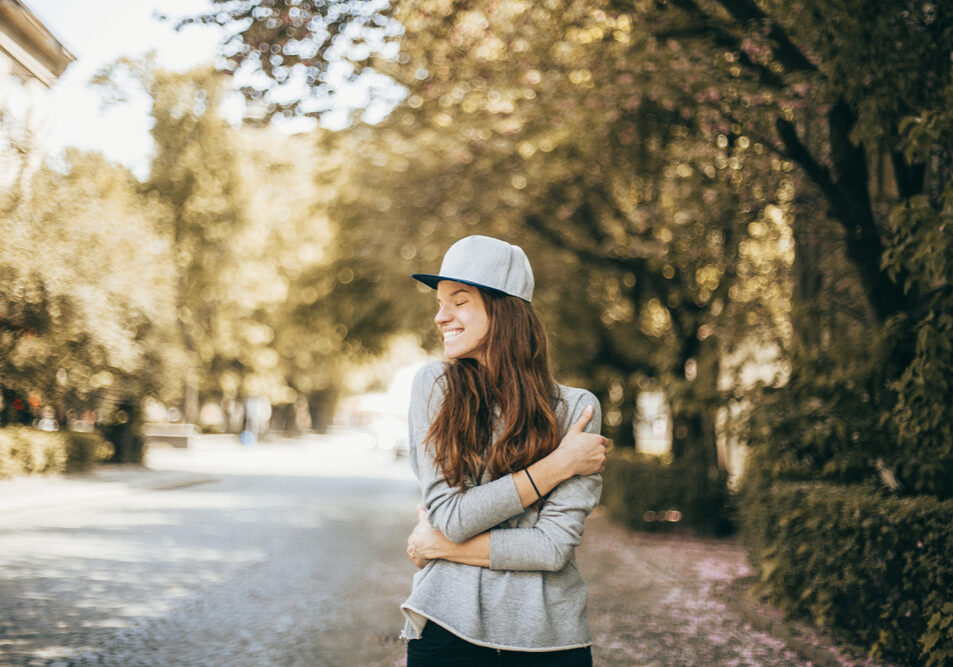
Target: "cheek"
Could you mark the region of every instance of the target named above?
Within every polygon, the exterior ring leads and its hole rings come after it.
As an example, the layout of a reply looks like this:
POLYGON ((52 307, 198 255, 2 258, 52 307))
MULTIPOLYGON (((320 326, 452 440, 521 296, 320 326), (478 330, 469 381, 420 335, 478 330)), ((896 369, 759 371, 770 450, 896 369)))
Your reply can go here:
POLYGON ((477 338, 480 340, 484 339, 488 333, 489 329, 489 323, 487 318, 484 316, 478 320, 474 324, 474 330, 477 338))

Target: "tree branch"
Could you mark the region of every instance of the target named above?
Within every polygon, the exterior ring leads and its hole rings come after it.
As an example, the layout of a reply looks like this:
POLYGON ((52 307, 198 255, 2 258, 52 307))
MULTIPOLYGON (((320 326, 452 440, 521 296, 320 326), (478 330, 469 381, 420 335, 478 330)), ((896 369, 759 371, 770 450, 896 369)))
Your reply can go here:
POLYGON ((766 37, 773 43, 772 52, 779 63, 790 72, 817 72, 817 66, 806 57, 774 19, 767 14, 752 0, 717 0, 735 19, 744 24, 755 22, 763 22, 770 26, 766 37))
POLYGON ((800 165, 811 180, 818 186, 830 205, 829 214, 840 223, 845 232, 846 255, 858 271, 867 299, 879 321, 884 322, 903 307, 902 278, 895 283, 880 268, 883 246, 869 202, 866 157, 863 147, 852 144, 849 138, 854 116, 846 104, 841 100, 832 108, 828 118, 832 162, 836 171, 836 177, 825 167, 817 162, 798 136, 794 124, 779 117, 776 122, 777 131, 786 147, 788 156, 800 165))
POLYGON ((660 32, 655 35, 660 39, 686 37, 709 37, 714 45, 728 50, 737 54, 739 64, 757 74, 760 83, 781 90, 785 85, 782 79, 774 72, 762 64, 756 62, 742 49, 741 40, 713 17, 700 8, 693 0, 671 0, 675 6, 692 16, 693 20, 691 28, 686 27, 660 32))
POLYGON ((829 170, 818 162, 801 140, 793 123, 780 117, 776 119, 777 132, 785 147, 784 154, 802 167, 807 175, 820 189, 824 195, 832 205, 841 207, 845 206, 843 194, 834 182, 829 170))
POLYGON ((924 163, 916 164, 908 164, 903 154, 898 151, 891 152, 891 160, 893 167, 895 181, 897 185, 899 195, 903 199, 907 199, 917 194, 921 194, 924 189, 926 166, 924 163))

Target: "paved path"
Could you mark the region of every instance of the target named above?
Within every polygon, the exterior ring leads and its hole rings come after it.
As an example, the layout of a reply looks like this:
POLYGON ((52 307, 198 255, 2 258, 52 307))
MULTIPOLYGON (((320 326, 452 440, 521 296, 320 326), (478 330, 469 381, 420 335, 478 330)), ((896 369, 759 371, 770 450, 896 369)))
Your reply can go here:
MULTIPOLYGON (((398 666, 404 664, 398 606, 408 592, 413 569, 403 556, 403 541, 412 524, 417 492, 407 464, 350 436, 240 447, 223 440, 208 440, 189 450, 155 449, 147 459, 151 468, 102 468, 97 474, 70 478, 36 478, 0 482, 0 665, 241 665, 398 666)), ((748 574, 741 548, 731 542, 633 534, 597 516, 590 519, 577 560, 589 584, 595 664, 601 667, 862 665, 867 663, 839 658, 832 644, 812 635, 785 643, 761 629, 764 615, 740 598, 736 581, 748 574)), ((775 629, 793 627, 780 621, 775 629)))
POLYGON ((583 542, 577 554, 580 569, 589 584, 591 625, 595 644, 594 661, 598 667, 666 667, 670 666, 771 667, 817 665, 821 667, 873 667, 878 663, 849 656, 845 648, 801 625, 784 621, 776 611, 757 606, 747 598, 742 583, 752 574, 746 563, 743 547, 731 540, 706 540, 687 536, 639 534, 621 528, 598 515, 588 520, 583 542))
POLYGON ((321 666, 390 664, 404 652, 395 635, 401 621, 398 606, 405 596, 414 568, 403 555, 403 541, 413 524, 417 491, 404 462, 393 463, 393 456, 372 452, 351 441, 263 445, 251 450, 227 445, 188 452, 169 450, 150 457, 160 476, 180 479, 176 489, 146 492, 139 473, 114 471, 109 479, 48 480, 55 497, 65 501, 62 484, 83 492, 76 502, 56 505, 50 496, 31 509, 0 510, 0 665, 98 665, 321 666), (189 478, 207 483, 184 486, 189 478))

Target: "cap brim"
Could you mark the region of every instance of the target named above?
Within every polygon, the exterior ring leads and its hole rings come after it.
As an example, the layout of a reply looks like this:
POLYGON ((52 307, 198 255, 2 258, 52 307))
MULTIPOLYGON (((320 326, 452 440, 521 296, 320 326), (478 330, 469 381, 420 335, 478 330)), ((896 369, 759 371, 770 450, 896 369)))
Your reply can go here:
POLYGON ((499 289, 475 282, 463 279, 444 276, 425 274, 412 274, 411 277, 434 289, 436 289, 439 282, 445 280, 461 283, 489 290, 501 294, 506 294, 499 289))

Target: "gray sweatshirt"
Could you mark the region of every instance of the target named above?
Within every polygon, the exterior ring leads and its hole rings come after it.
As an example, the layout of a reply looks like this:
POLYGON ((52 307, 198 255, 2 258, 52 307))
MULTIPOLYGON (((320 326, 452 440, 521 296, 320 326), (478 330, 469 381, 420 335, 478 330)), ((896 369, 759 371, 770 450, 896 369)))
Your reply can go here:
MULTIPOLYGON (((432 448, 423 441, 443 399, 445 363, 435 362, 424 366, 415 376, 409 412, 410 462, 420 482, 428 520, 454 543, 490 530, 490 568, 485 568, 436 559, 415 574, 412 593, 401 608, 406 620, 403 638, 418 639, 428 618, 469 642, 498 649, 526 651, 554 651, 590 645, 586 587, 574 563, 574 551, 582 537, 584 520, 600 499, 601 475, 577 476, 563 482, 547 495, 539 510, 522 507, 512 474, 491 481, 486 475, 479 485, 464 489, 450 486, 434 463, 432 448)), ((596 410, 585 431, 599 433, 601 412, 597 398, 586 390, 560 386, 557 416, 561 438, 589 404, 596 410)))

